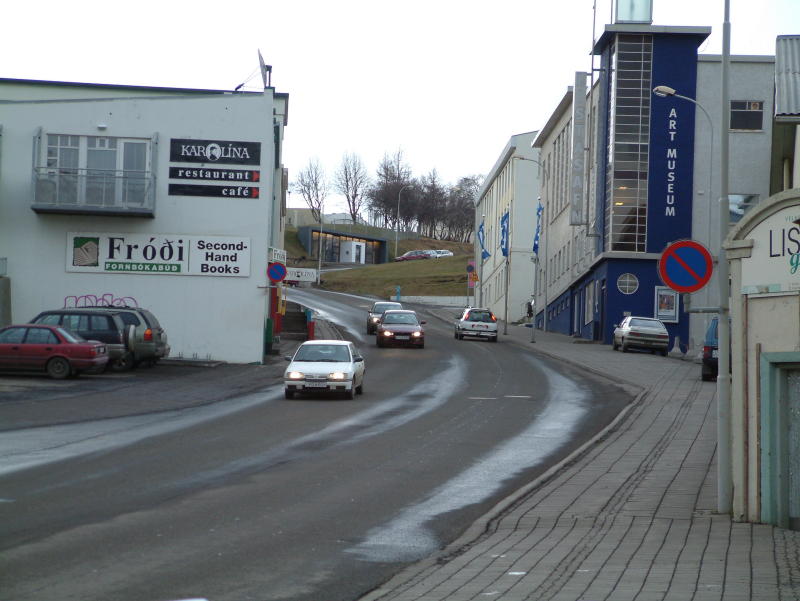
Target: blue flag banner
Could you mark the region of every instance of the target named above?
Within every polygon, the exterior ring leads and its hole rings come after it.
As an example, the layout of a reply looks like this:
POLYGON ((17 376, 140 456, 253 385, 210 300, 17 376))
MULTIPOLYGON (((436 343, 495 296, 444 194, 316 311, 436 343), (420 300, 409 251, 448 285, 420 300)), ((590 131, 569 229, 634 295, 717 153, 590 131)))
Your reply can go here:
POLYGON ((509 255, 509 217, 510 219, 509 212, 506 212, 502 215, 500 223, 501 233, 500 245, 503 256, 508 257, 509 255))
POLYGON ((541 225, 541 218, 543 211, 543 205, 539 202, 536 213, 537 217, 537 221, 535 230, 535 234, 532 249, 534 254, 538 255, 540 235, 541 225))
POLYGON ((492 255, 488 252, 485 247, 485 234, 484 223, 482 222, 478 229, 477 236, 481 249, 481 256, 482 260, 486 260, 492 255))

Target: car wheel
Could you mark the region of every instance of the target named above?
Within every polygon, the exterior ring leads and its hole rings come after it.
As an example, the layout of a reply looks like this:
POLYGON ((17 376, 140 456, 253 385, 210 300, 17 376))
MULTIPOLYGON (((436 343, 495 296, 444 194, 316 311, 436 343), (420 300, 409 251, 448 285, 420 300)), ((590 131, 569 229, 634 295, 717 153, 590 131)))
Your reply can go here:
POLYGON ((619 348, 619 346, 616 341, 616 339, 615 337, 612 341, 612 349, 613 351, 617 351, 619 348))
POLYGON ((54 379, 64 379, 70 376, 72 371, 69 362, 65 359, 61 357, 54 357, 49 360, 46 366, 46 369, 49 376, 54 379))
POLYGON ((120 372, 129 371, 133 369, 134 365, 134 357, 132 353, 126 352, 120 357, 115 360, 111 364, 111 370, 115 372, 120 372))
POLYGON ((362 378, 361 384, 359 384, 356 388, 356 394, 363 395, 363 380, 362 378))
POLYGON ((660 351, 661 356, 666 357, 668 353, 669 352, 665 349, 660 351))
POLYGON ((383 347, 382 339, 378 336, 376 336, 376 346, 379 347, 383 347))
POLYGON ((497 343, 498 340, 496 336, 492 338, 489 338, 489 341, 493 343, 497 343))
POLYGON ((285 398, 289 400, 293 399, 295 395, 295 392, 287 388, 286 390, 285 388, 285 398))
POLYGON ((624 338, 623 338, 621 342, 621 349, 623 353, 627 353, 629 349, 629 348, 624 338))
POLYGON ((425 345, 423 341, 422 343, 418 345, 420 349, 423 349, 425 345))
POLYGON ((345 398, 349 400, 353 400, 355 397, 355 389, 352 385, 350 389, 345 391, 344 394, 345 398))

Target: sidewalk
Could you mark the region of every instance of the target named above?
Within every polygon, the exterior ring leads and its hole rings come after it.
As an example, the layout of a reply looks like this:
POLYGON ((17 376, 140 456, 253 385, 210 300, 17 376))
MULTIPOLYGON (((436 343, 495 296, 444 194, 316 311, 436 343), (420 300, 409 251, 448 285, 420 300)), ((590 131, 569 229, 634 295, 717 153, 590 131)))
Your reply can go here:
MULTIPOLYGON (((511 324, 499 342, 518 346, 521 351, 545 355, 604 375, 638 393, 637 398, 606 431, 542 477, 497 505, 465 534, 437 556, 412 565, 378 589, 363 597, 361 601, 464 601, 468 600, 643 601, 777 600, 800 599, 800 533, 764 525, 732 522, 728 516, 716 514, 716 426, 715 383, 700 380, 700 366, 693 362, 642 353, 622 353, 602 344, 575 343, 571 337, 537 331, 535 344, 530 342, 531 329, 511 324)), ((445 308, 441 316, 451 318, 445 308)))

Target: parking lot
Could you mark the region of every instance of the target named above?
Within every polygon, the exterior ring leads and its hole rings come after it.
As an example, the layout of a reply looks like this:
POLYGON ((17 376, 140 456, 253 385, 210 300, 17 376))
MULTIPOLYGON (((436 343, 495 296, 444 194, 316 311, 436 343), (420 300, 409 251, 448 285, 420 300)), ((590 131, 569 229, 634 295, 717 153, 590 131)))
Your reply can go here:
POLYGON ((142 367, 128 372, 85 375, 73 379, 53 380, 45 375, 6 373, 0 375, 0 431, 111 418, 197 406, 245 394, 280 381, 285 364, 281 357, 275 355, 266 365, 250 364, 206 363, 166 360, 153 367, 142 367))

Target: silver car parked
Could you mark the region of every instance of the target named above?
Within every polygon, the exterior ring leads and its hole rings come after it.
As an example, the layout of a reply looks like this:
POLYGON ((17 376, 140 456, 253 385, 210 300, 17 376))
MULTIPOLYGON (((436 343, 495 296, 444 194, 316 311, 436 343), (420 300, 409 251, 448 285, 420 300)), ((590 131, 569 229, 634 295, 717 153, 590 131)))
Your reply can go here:
POLYGON ((621 347, 623 353, 633 348, 660 352, 663 356, 667 355, 669 344, 669 335, 665 326, 660 320, 653 318, 633 316, 626 316, 620 324, 616 325, 613 334, 612 349, 616 350, 621 347))

